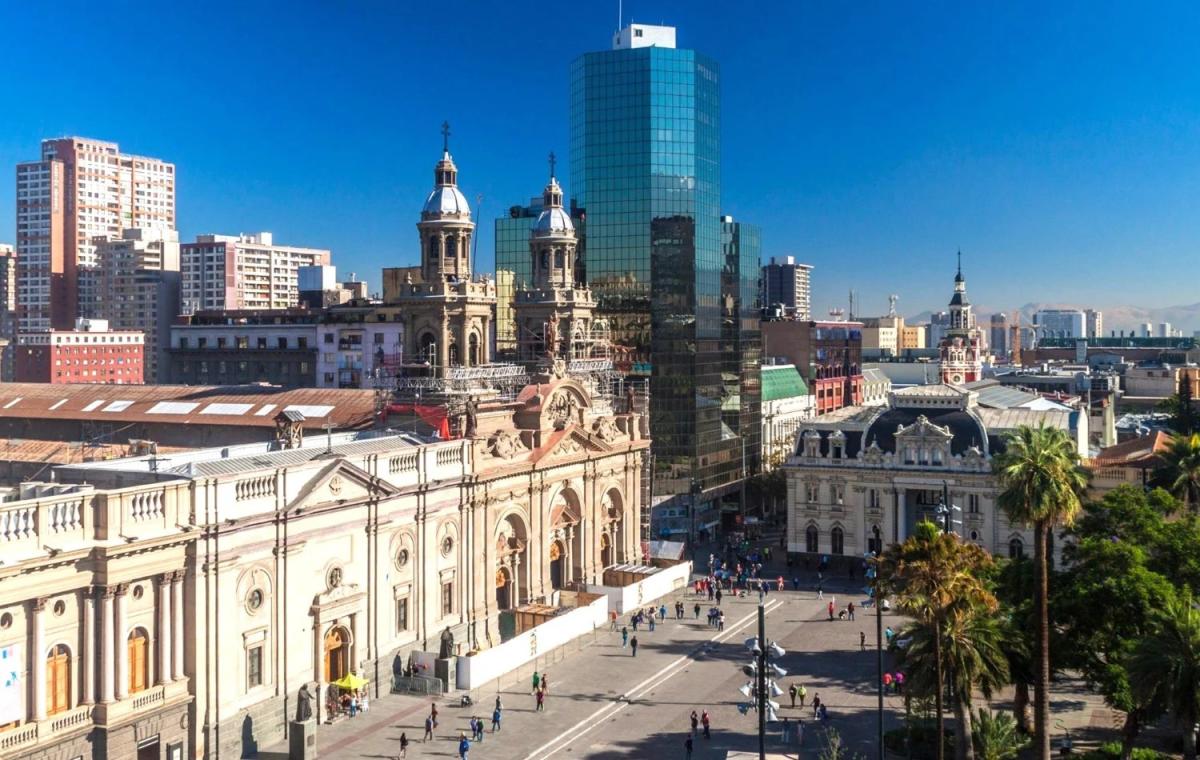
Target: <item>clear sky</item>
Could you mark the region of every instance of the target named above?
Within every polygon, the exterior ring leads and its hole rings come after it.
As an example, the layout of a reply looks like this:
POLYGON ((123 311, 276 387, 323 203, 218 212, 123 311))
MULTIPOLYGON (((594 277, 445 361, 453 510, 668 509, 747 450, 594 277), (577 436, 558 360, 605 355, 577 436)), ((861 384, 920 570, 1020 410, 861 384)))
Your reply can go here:
MULTIPOLYGON (((1200 6, 1193 3, 723 2, 716 0, 625 0, 625 19, 678 26, 680 46, 700 49, 720 61, 723 75, 723 204, 728 214, 763 227, 764 256, 793 254, 815 265, 815 306, 821 312, 857 288, 863 313, 883 313, 888 293, 898 293, 903 313, 941 307, 950 295, 954 251, 961 246, 970 293, 984 307, 1012 308, 1028 301, 1160 305, 1197 302, 1200 236, 1200 6)), ((116 141, 125 149, 177 163, 180 234, 271 230, 280 242, 331 247, 340 272, 378 283, 378 268, 415 262, 415 223, 440 147, 439 124, 448 118, 462 185, 470 200, 483 194, 478 269, 492 268, 492 218, 541 191, 548 152, 568 153, 568 63, 581 52, 608 48, 618 3, 423 2, 34 3, 0 0, 0 214, 0 242, 14 240, 13 164, 37 158, 39 139, 70 133, 116 141)))

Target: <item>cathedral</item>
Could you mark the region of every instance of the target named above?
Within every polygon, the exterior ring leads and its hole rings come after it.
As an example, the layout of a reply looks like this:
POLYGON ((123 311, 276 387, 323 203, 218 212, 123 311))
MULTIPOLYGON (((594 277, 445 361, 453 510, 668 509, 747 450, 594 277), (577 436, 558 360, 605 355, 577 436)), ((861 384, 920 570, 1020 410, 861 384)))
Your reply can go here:
POLYGON ((961 385, 983 379, 983 348, 981 332, 977 327, 971 305, 966 294, 966 285, 961 266, 961 252, 959 252, 957 273, 954 279, 954 292, 949 304, 950 325, 939 347, 941 363, 941 382, 949 384, 961 385))

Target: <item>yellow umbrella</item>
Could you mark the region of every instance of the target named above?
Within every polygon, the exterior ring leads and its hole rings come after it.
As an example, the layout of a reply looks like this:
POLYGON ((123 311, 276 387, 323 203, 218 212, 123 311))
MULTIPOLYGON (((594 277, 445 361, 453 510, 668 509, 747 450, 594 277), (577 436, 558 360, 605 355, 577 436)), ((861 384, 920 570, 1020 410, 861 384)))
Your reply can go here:
POLYGON ((356 690, 364 686, 368 683, 368 679, 359 676, 353 673, 349 673, 331 684, 345 690, 356 690))

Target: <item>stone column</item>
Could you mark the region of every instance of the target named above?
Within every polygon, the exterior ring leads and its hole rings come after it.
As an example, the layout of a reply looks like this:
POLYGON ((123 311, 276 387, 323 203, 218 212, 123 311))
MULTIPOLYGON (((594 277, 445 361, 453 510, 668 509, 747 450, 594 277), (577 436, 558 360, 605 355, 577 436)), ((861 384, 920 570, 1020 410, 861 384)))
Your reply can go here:
POLYGON ((563 581, 564 585, 569 583, 574 580, 573 566, 574 558, 573 552, 574 534, 574 526, 567 526, 565 532, 566 536, 564 565, 565 569, 563 581))
POLYGON ((127 624, 127 600, 128 584, 120 584, 116 589, 114 606, 115 610, 114 614, 115 628, 114 638, 115 668, 115 694, 117 701, 128 697, 129 677, 128 645, 126 628, 127 624))
POLYGON ((114 634, 115 625, 114 614, 114 604, 115 586, 96 588, 101 595, 101 627, 102 631, 101 658, 101 693, 100 702, 105 703, 114 702, 115 655, 114 634))
POLYGON ((174 680, 178 681, 185 677, 184 668, 184 624, 183 583, 185 571, 179 570, 172 574, 171 592, 172 598, 171 608, 172 622, 172 642, 173 648, 172 657, 173 661, 172 674, 174 680))
POLYGON ((33 720, 38 721, 44 720, 47 716, 46 699, 46 669, 47 661, 45 647, 44 618, 45 597, 34 599, 31 606, 33 640, 30 654, 33 659, 31 670, 33 674, 32 692, 33 710, 33 720))
POLYGON ((158 656, 156 681, 157 685, 163 685, 172 680, 172 630, 173 622, 171 612, 171 596, 170 589, 173 573, 169 572, 161 575, 158 580, 157 587, 157 627, 158 631, 157 652, 158 656))
POLYGON ((518 554, 513 554, 510 560, 510 570, 512 581, 512 595, 510 600, 512 609, 516 609, 520 604, 520 595, 519 570, 520 560, 518 554))
POLYGON ((79 700, 80 704, 93 704, 95 697, 95 675, 100 662, 95 651, 95 607, 91 587, 84 591, 82 598, 83 645, 81 650, 80 665, 82 672, 82 692, 79 700))

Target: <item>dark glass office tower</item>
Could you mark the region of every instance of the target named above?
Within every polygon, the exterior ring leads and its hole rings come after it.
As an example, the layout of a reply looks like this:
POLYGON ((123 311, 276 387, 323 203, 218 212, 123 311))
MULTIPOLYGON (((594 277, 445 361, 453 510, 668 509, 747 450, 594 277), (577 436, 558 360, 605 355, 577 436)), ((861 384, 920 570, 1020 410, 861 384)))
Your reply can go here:
POLYGON ((612 50, 583 54, 571 67, 571 181, 568 189, 586 223, 586 278, 617 345, 619 370, 651 378, 651 431, 656 470, 655 493, 691 493, 696 486, 703 487, 702 502, 734 492, 747 469, 742 457, 757 456, 757 423, 747 427, 746 416, 757 413, 757 391, 743 384, 742 375, 757 377, 758 343, 735 337, 746 330, 740 315, 757 302, 757 235, 736 234, 724 245, 720 209, 720 74, 716 62, 694 51, 675 48, 673 28, 633 25, 617 33, 612 50), (741 438, 753 426, 754 440, 741 438), (751 256, 754 265, 742 271, 751 256))

